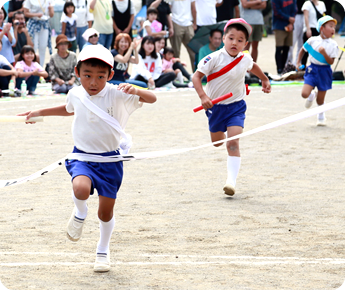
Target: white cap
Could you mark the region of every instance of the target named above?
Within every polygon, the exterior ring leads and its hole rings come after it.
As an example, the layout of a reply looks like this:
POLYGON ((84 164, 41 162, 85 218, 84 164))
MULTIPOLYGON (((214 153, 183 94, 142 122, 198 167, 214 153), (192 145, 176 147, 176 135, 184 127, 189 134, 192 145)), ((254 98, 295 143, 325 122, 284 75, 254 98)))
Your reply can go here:
POLYGON ((98 59, 104 62, 109 65, 110 65, 112 69, 114 64, 114 60, 113 56, 110 51, 103 46, 101 45, 89 45, 85 47, 84 47, 80 53, 79 53, 77 61, 84 61, 90 59, 98 59))
POLYGON ((99 38, 99 33, 96 29, 92 28, 88 28, 82 35, 82 37, 86 40, 84 41, 88 41, 90 36, 94 35, 96 34, 99 38))

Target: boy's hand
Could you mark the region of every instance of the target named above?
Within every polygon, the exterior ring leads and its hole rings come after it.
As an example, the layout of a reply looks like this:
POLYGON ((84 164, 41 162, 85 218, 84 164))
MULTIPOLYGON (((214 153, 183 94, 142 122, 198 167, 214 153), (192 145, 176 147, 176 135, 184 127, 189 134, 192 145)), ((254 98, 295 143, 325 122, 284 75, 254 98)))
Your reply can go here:
POLYGON ((204 95, 200 97, 202 106, 205 110, 209 109, 213 107, 213 104, 211 98, 209 98, 205 93, 204 95))
POLYGON ((124 93, 129 94, 137 95, 138 91, 138 89, 133 87, 131 84, 127 83, 120 83, 122 84, 118 85, 118 90, 122 90, 124 93))
MULTIPOLYGON (((40 115, 39 111, 38 110, 36 111, 28 111, 24 113, 17 114, 17 116, 26 116, 26 120, 27 120, 33 117, 39 117, 40 115)), ((36 122, 26 122, 27 124, 31 123, 29 124, 33 124, 36 122)))
POLYGON ((262 83, 262 91, 265 93, 270 93, 271 91, 271 86, 269 80, 263 80, 262 83))
POLYGON ((319 52, 322 54, 326 53, 325 52, 325 48, 322 46, 319 47, 319 52))

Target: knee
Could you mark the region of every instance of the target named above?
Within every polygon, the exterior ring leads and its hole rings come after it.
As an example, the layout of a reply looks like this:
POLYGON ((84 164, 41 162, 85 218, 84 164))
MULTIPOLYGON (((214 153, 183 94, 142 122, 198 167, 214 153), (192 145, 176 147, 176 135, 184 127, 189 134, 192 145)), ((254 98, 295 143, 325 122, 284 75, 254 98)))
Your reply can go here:
POLYGON ((90 194, 91 189, 87 184, 76 182, 77 183, 73 183, 73 190, 74 194, 77 199, 84 200, 88 199, 88 198, 90 194))
POLYGON ((99 219, 104 222, 109 222, 113 217, 113 209, 109 210, 111 211, 107 211, 101 210, 99 208, 98 215, 99 219))
POLYGON ((230 140, 232 141, 228 141, 227 144, 227 148, 229 152, 233 152, 239 150, 239 144, 238 140, 230 140))

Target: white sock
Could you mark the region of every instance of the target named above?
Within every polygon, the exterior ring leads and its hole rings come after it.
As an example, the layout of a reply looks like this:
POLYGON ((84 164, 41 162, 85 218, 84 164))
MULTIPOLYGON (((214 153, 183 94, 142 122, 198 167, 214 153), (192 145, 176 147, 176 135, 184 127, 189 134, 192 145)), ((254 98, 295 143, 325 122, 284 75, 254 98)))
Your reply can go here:
POLYGON ((115 224, 115 217, 113 216, 111 220, 107 222, 104 222, 100 220, 100 239, 97 245, 97 253, 107 253, 108 251, 111 237, 115 224))
POLYGON ((184 82, 184 81, 183 77, 182 72, 179 72, 177 75, 177 79, 182 85, 184 82))
POLYGON ((317 116, 318 120, 324 120, 325 118, 325 112, 321 112, 323 113, 319 113, 317 116))
POLYGON ((236 184, 236 179, 239 172, 241 161, 241 157, 233 156, 228 156, 227 161, 227 169, 228 175, 226 183, 229 184, 233 185, 235 188, 236 184))
POLYGON ((73 190, 72 191, 72 198, 74 202, 76 209, 76 211, 75 216, 81 219, 85 219, 87 216, 88 210, 87 203, 87 199, 85 200, 80 200, 75 197, 73 190))
POLYGON ((312 102, 315 98, 317 94, 318 93, 313 90, 309 96, 308 95, 308 100, 312 102))

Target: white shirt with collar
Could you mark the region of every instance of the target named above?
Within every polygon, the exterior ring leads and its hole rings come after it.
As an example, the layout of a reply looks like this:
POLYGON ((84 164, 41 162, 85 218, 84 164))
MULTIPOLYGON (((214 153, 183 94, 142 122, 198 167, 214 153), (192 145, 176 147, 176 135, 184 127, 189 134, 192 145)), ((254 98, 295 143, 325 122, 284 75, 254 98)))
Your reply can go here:
POLYGON ((74 118, 72 126, 72 133, 75 146, 82 151, 89 153, 100 153, 114 151, 119 148, 120 140, 121 136, 118 132, 99 117, 86 108, 82 103, 78 96, 79 95, 84 95, 100 108, 116 119, 124 130, 129 117, 136 109, 142 106, 142 104, 139 100, 139 96, 127 94, 117 89, 117 85, 106 83, 106 85, 99 94, 90 96, 82 86, 75 87, 68 92, 66 103, 66 110, 70 113, 74 112, 74 118))
MULTIPOLYGON (((330 58, 337 58, 339 52, 338 45, 336 41, 330 38, 324 39, 319 35, 319 36, 310 37, 307 41, 307 43, 311 45, 314 50, 318 52, 320 47, 322 46, 323 47, 330 58)), ((310 54, 308 59, 311 63, 319 65, 328 65, 320 62, 316 59, 310 54)), ((306 51, 304 47, 302 48, 306 51)))
POLYGON ((253 60, 250 54, 241 52, 235 57, 233 57, 223 48, 208 55, 199 62, 197 70, 206 75, 206 76, 219 71, 244 53, 244 57, 236 66, 226 73, 208 82, 206 86, 206 95, 212 99, 222 96, 231 92, 233 95, 232 97, 220 102, 220 104, 228 104, 242 100, 246 95, 246 90, 244 81, 246 72, 251 70, 253 67, 253 60))

